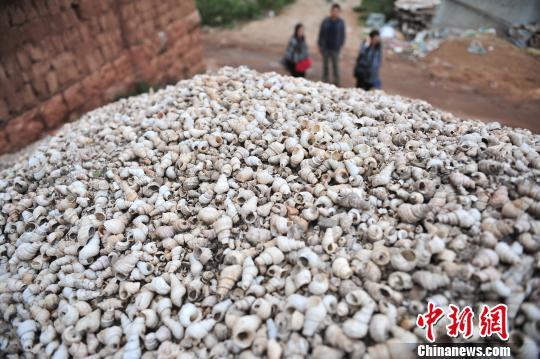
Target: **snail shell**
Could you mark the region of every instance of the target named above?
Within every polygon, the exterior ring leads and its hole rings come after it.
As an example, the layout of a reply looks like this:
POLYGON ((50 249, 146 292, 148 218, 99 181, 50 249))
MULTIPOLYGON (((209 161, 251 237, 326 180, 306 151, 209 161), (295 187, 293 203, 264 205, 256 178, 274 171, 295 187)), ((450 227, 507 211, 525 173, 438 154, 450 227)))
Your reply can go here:
POLYGON ((256 315, 246 315, 248 316, 243 316, 237 319, 232 328, 232 340, 234 345, 241 349, 245 349, 251 346, 253 342, 257 330, 261 324, 261 319, 256 315))
POLYGON ((222 297, 226 295, 234 286, 240 277, 242 273, 242 266, 238 264, 234 264, 236 265, 231 265, 226 267, 221 271, 219 285, 218 284, 217 294, 222 297))

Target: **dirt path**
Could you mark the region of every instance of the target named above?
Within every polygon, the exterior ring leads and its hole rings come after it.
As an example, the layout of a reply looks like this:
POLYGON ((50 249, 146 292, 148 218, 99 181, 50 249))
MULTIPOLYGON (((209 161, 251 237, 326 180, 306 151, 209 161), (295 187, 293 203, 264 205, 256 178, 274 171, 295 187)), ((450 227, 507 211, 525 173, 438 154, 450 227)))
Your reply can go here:
MULTIPOLYGON (((384 90, 391 93, 425 100, 445 110, 466 118, 476 118, 488 121, 497 121, 511 126, 528 128, 540 134, 540 70, 540 59, 531 56, 499 39, 493 39, 493 52, 483 56, 467 54, 466 48, 469 43, 449 42, 423 60, 414 61, 386 52, 381 73, 384 90)), ((259 71, 271 71, 284 72, 279 62, 286 44, 295 24, 301 20, 306 27, 307 39, 315 64, 307 78, 317 81, 321 79, 322 68, 320 57, 316 50, 316 38, 321 19, 328 13, 329 3, 324 0, 298 0, 277 16, 250 22, 232 29, 205 29, 203 37, 207 65, 210 70, 227 65, 235 66, 246 65, 259 71)), ((342 0, 343 12, 347 26, 347 41, 342 54, 342 86, 354 87, 352 71, 359 43, 364 36, 352 8, 358 2, 354 0, 342 0)))

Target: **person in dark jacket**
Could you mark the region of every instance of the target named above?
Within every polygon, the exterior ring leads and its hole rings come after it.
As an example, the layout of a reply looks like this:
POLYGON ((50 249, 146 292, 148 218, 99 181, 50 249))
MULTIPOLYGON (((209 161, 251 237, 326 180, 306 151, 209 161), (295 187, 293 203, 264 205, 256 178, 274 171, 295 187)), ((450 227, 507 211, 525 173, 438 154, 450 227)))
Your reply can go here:
POLYGON ((340 81, 339 60, 340 51, 345 41, 345 23, 340 16, 341 12, 341 7, 337 4, 332 4, 330 16, 325 18, 321 23, 318 41, 318 46, 323 58, 323 81, 328 83, 329 77, 329 62, 332 62, 334 80, 334 84, 339 85, 340 81))
POLYGON ((357 87, 366 90, 370 90, 373 88, 381 88, 381 83, 379 75, 379 71, 382 60, 382 54, 380 36, 379 32, 377 30, 373 30, 370 34, 368 39, 364 41, 361 45, 354 72, 357 82, 357 87))
POLYGON ((305 40, 304 33, 304 26, 300 23, 294 27, 294 33, 291 37, 288 44, 285 54, 284 59, 284 64, 286 68, 292 76, 297 77, 305 77, 305 71, 298 71, 296 68, 296 64, 300 61, 304 60, 309 57, 309 53, 307 45, 305 40))

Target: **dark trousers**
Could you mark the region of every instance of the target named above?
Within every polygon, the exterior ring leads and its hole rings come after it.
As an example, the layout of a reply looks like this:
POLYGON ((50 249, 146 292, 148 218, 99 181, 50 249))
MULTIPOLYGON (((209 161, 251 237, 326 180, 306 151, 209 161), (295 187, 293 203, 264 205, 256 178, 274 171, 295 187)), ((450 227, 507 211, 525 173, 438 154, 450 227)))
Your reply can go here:
POLYGON ((331 61, 332 65, 334 84, 339 87, 340 82, 340 78, 339 59, 340 55, 339 50, 332 50, 322 49, 323 65, 323 82, 329 82, 329 67, 331 61))
POLYGON ((372 90, 370 89, 374 88, 374 84, 369 82, 365 81, 365 79, 361 77, 357 77, 356 80, 356 86, 357 88, 361 88, 367 91, 372 90))

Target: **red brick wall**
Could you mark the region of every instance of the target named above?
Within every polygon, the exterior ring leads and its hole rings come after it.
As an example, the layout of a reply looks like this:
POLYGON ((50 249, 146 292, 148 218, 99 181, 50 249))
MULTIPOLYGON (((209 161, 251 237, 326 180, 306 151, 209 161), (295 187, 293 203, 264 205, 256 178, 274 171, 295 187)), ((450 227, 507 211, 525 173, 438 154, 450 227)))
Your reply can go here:
POLYGON ((76 119, 80 114, 111 101, 135 88, 138 81, 157 86, 186 78, 204 70, 203 58, 199 32, 199 17, 193 0, 1 0, 0 5, 0 153, 16 150, 40 137, 44 133, 59 126, 66 121, 76 119))

